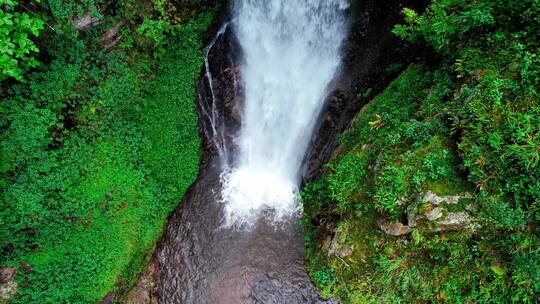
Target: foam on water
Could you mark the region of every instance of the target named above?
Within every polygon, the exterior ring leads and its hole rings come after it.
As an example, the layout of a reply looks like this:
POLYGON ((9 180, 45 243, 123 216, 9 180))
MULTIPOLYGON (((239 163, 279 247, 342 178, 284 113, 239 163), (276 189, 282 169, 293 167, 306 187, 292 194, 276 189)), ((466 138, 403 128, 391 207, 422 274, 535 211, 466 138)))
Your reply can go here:
POLYGON ((225 172, 222 176, 223 188, 222 195, 225 199, 225 204, 226 226, 235 225, 238 227, 250 227, 254 220, 259 216, 261 211, 265 209, 270 209, 274 221, 278 221, 287 216, 294 214, 298 211, 298 188, 297 183, 287 177, 265 170, 259 170, 248 167, 241 167, 229 172, 225 172))

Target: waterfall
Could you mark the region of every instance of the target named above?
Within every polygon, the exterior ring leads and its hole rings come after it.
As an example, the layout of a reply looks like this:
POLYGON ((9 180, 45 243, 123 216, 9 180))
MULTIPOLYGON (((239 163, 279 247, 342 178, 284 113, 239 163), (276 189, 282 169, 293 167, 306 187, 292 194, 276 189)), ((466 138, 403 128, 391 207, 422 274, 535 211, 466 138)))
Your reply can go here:
MULTIPOLYGON (((216 99, 213 82, 213 77, 210 69, 209 58, 210 52, 216 43, 220 36, 224 34, 229 26, 229 22, 226 22, 219 30, 210 43, 204 50, 205 55, 204 60, 205 75, 210 92, 210 103, 205 103, 203 98, 199 95, 200 108, 202 113, 208 121, 212 132, 212 134, 206 133, 206 137, 210 139, 216 148, 220 157, 226 161, 228 158, 228 151, 225 145, 225 127, 222 115, 222 113, 218 113, 216 103, 216 99)), ((201 128, 206 132, 207 132, 205 128, 201 128)))
POLYGON ((347 32, 344 12, 349 6, 347 0, 235 0, 233 9, 235 33, 243 50, 244 62, 242 72, 245 89, 245 102, 242 118, 242 127, 236 139, 237 148, 233 164, 222 176, 223 195, 227 223, 249 223, 262 209, 271 209, 278 218, 295 212, 298 208, 298 188, 300 181, 300 168, 318 117, 322 109, 329 83, 335 75, 341 61, 340 49, 347 32))

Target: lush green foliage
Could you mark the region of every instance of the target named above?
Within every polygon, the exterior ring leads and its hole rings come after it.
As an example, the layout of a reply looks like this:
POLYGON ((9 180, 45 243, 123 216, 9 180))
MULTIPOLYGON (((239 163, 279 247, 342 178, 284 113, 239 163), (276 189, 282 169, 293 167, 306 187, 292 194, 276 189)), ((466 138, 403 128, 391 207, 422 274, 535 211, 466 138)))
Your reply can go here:
POLYGON ((307 218, 306 222, 312 234, 307 235, 309 270, 315 283, 328 295, 333 295, 352 303, 442 302, 457 303, 484 303, 535 302, 540 293, 539 238, 540 203, 540 105, 538 99, 540 79, 540 44, 540 1, 484 1, 434 0, 424 14, 404 9, 406 24, 397 26, 393 32, 409 41, 426 40, 443 58, 437 68, 411 66, 367 106, 343 136, 340 152, 327 168, 323 178, 307 185, 303 194, 307 218), (465 192, 473 193, 473 197, 453 206, 454 211, 471 213, 482 228, 438 232, 417 226, 409 235, 394 237, 381 232, 378 221, 383 217, 401 221, 422 206, 418 196, 428 190, 444 196, 465 192), (328 255, 328 237, 332 232, 339 235, 340 241, 354 250, 346 259, 328 255))
MULTIPOLYGON (((167 29, 159 42, 160 60, 156 61, 152 50, 143 50, 148 38, 142 33, 137 44, 131 48, 108 51, 97 49, 100 35, 83 35, 79 37, 57 33, 40 49, 47 50, 50 63, 25 76, 27 81, 9 86, 0 103, 0 265, 12 265, 18 268, 19 289, 12 303, 96 303, 114 288, 121 291, 130 287, 162 232, 167 216, 176 206, 197 175, 200 145, 194 99, 195 89, 203 59, 200 34, 209 24, 210 14, 200 14, 189 22, 176 25, 165 24, 167 29)), ((91 30, 97 33, 104 32, 113 22, 91 30)), ((136 25, 125 35, 140 35, 136 25)))
POLYGON ((18 1, 12 0, 0 0, 0 81, 6 78, 12 77, 20 81, 24 73, 29 69, 37 66, 38 62, 34 57, 34 53, 38 52, 38 49, 34 42, 31 38, 38 36, 44 25, 44 21, 25 12, 17 12, 18 1))
POLYGON ((87 12, 94 16, 104 17, 99 13, 99 7, 103 7, 107 5, 107 2, 102 0, 79 0, 75 1, 65 0, 47 0, 43 5, 48 7, 53 18, 61 24, 68 25, 74 17, 79 18, 83 16, 87 12))

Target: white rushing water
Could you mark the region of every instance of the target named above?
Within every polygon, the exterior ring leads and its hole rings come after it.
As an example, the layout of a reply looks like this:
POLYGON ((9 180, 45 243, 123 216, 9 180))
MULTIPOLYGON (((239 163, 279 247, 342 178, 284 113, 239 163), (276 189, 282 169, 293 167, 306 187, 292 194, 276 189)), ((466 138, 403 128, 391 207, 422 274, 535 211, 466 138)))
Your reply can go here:
POLYGON ((242 120, 242 126, 236 141, 238 149, 233 166, 223 176, 223 196, 228 223, 247 223, 265 208, 273 209, 278 217, 289 214, 298 209, 298 187, 300 180, 300 169, 317 119, 322 109, 327 89, 341 62, 340 49, 346 34, 344 12, 348 7, 348 0, 234 0, 235 31, 242 48, 245 62, 242 69, 246 98, 242 120))

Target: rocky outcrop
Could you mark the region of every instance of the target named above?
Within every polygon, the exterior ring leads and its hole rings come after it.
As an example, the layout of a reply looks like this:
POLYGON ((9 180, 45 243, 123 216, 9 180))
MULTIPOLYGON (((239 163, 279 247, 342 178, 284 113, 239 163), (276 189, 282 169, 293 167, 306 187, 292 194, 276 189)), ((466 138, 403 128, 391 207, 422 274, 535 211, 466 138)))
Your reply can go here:
POLYGON ((473 196, 469 193, 461 193, 453 195, 440 196, 431 191, 428 191, 419 197, 418 203, 413 204, 408 207, 408 226, 412 228, 417 227, 423 231, 432 233, 436 232, 454 230, 468 230, 475 231, 479 226, 476 220, 471 213, 472 207, 466 203, 461 206, 457 206, 465 200, 469 200, 473 196))
POLYGON ((78 30, 84 30, 92 27, 101 23, 101 21, 98 17, 94 16, 88 11, 81 17, 77 18, 72 21, 73 26, 78 30))
POLYGON ((346 244, 342 238, 348 234, 344 233, 343 233, 339 230, 337 230, 334 235, 329 245, 328 252, 328 256, 330 257, 334 256, 338 257, 342 259, 346 258, 352 255, 353 254, 353 250, 354 248, 350 245, 346 244))
POLYGON ((412 231, 410 227, 399 222, 395 222, 387 221, 389 220, 383 218, 378 220, 378 224, 380 229, 387 234, 394 236, 400 236, 405 235, 411 232, 412 231))
POLYGON ((14 282, 17 270, 15 267, 0 267, 0 303, 8 303, 10 298, 16 294, 18 288, 18 284, 14 282))
POLYGON ((463 202, 472 198, 472 195, 468 192, 451 195, 440 196, 430 190, 419 195, 412 203, 407 206, 407 223, 393 222, 386 219, 379 219, 378 224, 380 229, 387 234, 394 236, 401 236, 406 235, 416 229, 423 233, 433 233, 445 231, 460 230, 468 230, 472 232, 476 231, 480 226, 477 220, 472 214, 474 207, 463 202))

